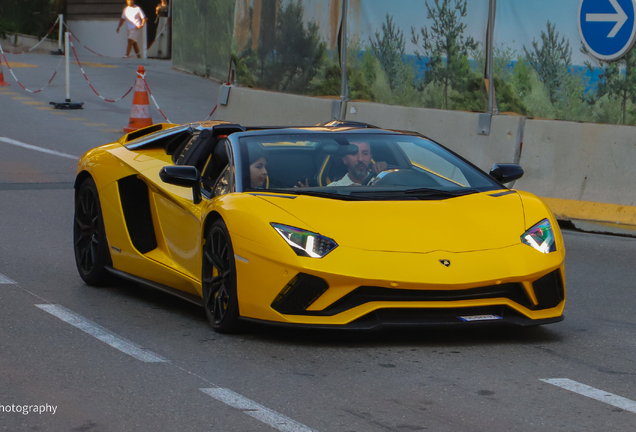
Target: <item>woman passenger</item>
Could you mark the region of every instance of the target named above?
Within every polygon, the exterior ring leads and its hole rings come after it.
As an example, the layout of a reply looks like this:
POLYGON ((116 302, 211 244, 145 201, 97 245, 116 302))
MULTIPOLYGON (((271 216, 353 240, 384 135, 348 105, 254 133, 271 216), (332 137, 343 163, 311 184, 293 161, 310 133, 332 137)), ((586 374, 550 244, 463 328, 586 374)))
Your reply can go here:
POLYGON ((262 150, 256 147, 249 149, 250 187, 258 189, 263 189, 267 180, 267 171, 266 169, 267 161, 262 150))

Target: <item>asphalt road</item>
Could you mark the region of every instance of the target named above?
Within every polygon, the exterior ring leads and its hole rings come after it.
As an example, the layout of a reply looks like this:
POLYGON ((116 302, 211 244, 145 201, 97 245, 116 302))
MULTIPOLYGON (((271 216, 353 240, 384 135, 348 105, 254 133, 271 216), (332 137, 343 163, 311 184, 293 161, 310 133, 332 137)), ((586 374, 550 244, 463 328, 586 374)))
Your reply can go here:
MULTIPOLYGON (((209 327, 202 310, 178 299, 131 284, 96 289, 84 285, 75 269, 72 244, 74 158, 89 148, 116 139, 127 120, 130 103, 105 104, 86 88, 75 93, 87 102, 83 111, 56 112, 46 105, 64 90, 55 86, 32 96, 14 85, 0 89, 0 430, 87 431, 205 431, 430 431, 636 431, 636 346, 635 239, 566 232, 568 297, 565 322, 531 329, 498 328, 397 330, 369 333, 294 331, 258 326, 239 336, 216 335, 209 327), (28 406, 48 406, 56 412, 32 413, 9 412, 28 406), (9 144, 4 138, 50 150, 53 154, 9 144)), ((179 122, 207 117, 209 105, 215 103, 218 87, 207 80, 171 70, 168 63, 147 61, 148 76, 168 87, 154 91, 166 114, 179 122)), ((119 60, 116 68, 95 68, 105 91, 115 93, 119 84, 111 74, 134 71, 136 64, 119 60)), ((39 64, 40 68, 15 69, 36 82, 52 58, 45 56, 22 56, 18 61, 39 64)))

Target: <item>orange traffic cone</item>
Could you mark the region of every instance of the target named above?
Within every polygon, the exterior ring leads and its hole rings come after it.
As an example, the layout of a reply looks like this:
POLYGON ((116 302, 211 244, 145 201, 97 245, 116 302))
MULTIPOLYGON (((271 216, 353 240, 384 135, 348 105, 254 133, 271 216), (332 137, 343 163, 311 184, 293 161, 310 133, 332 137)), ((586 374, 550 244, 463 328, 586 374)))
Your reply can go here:
POLYGON ((10 84, 6 82, 5 83, 2 67, 2 58, 0 58, 0 86, 10 86, 10 84))
POLYGON ((149 98, 144 79, 145 70, 143 66, 139 66, 137 73, 140 75, 136 79, 134 87, 134 92, 131 111, 128 126, 123 129, 126 133, 134 131, 144 127, 151 126, 153 123, 150 114, 149 98))

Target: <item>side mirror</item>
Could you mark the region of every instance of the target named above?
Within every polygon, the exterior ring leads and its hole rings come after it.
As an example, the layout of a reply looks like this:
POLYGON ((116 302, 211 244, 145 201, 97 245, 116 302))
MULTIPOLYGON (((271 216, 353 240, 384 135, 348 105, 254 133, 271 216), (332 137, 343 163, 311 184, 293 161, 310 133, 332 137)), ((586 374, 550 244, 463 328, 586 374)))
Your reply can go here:
POLYGON ((489 175, 501 183, 505 184, 519 179, 523 176, 524 172, 522 168, 517 164, 494 164, 490 171, 489 175))
POLYGON ((197 168, 193 166, 166 166, 161 169, 159 175, 162 181, 169 184, 185 187, 191 187, 193 190, 193 198, 194 204, 198 204, 202 201, 201 188, 201 177, 197 168))

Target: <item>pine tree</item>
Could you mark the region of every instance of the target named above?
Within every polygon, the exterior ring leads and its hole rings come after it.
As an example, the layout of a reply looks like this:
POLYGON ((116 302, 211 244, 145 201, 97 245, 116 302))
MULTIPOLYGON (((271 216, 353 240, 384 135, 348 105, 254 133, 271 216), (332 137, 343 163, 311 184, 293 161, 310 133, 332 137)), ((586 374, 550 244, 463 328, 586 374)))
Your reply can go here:
MULTIPOLYGON (((266 89, 301 94, 307 94, 311 92, 312 88, 311 82, 318 72, 323 64, 326 52, 326 43, 321 41, 318 25, 314 22, 304 23, 304 7, 300 0, 294 0, 285 5, 281 2, 271 1, 263 1, 260 27, 261 31, 259 35, 253 35, 247 49, 235 55, 235 60, 239 69, 239 81, 251 80, 256 86, 266 89), (252 48, 253 37, 258 37, 257 48, 252 48)), ((252 9, 251 20, 255 19, 252 9)))
MULTIPOLYGON (((628 102, 636 102, 636 53, 631 49, 623 58, 618 61, 609 63, 603 62, 599 62, 601 73, 599 76, 598 88, 595 97, 600 98, 607 95, 611 98, 620 100, 621 104, 622 124, 627 124, 627 120, 628 102)), ((595 67, 590 61, 585 63, 590 71, 594 71, 595 67)), ((581 52, 587 53, 584 47, 581 52)))
POLYGON ((565 85, 569 78, 569 69, 572 63, 572 50, 569 42, 563 37, 559 41, 559 33, 556 29, 556 24, 547 21, 547 32, 541 31, 541 47, 537 40, 533 40, 531 52, 524 45, 524 50, 526 59, 531 66, 537 73, 540 79, 547 88, 551 103, 556 103, 559 97, 559 92, 565 85))
POLYGON ((393 24, 393 18, 387 12, 386 19, 386 23, 382 23, 382 37, 379 31, 375 31, 375 42, 370 36, 371 49, 373 53, 379 61, 386 75, 391 90, 396 89, 400 84, 400 72, 404 65, 405 45, 403 32, 393 24))
POLYGON ((411 30, 412 36, 411 42, 417 46, 415 53, 419 60, 427 59, 426 83, 434 82, 441 83, 444 88, 444 107, 448 110, 448 94, 450 88, 460 89, 466 82, 466 78, 470 69, 470 64, 468 60, 468 53, 478 47, 472 36, 465 37, 464 32, 468 26, 461 20, 467 16, 467 0, 434 0, 434 7, 426 0, 427 18, 433 21, 433 25, 429 27, 423 27, 418 34, 413 26, 411 30), (420 35, 422 39, 420 45, 420 35))

